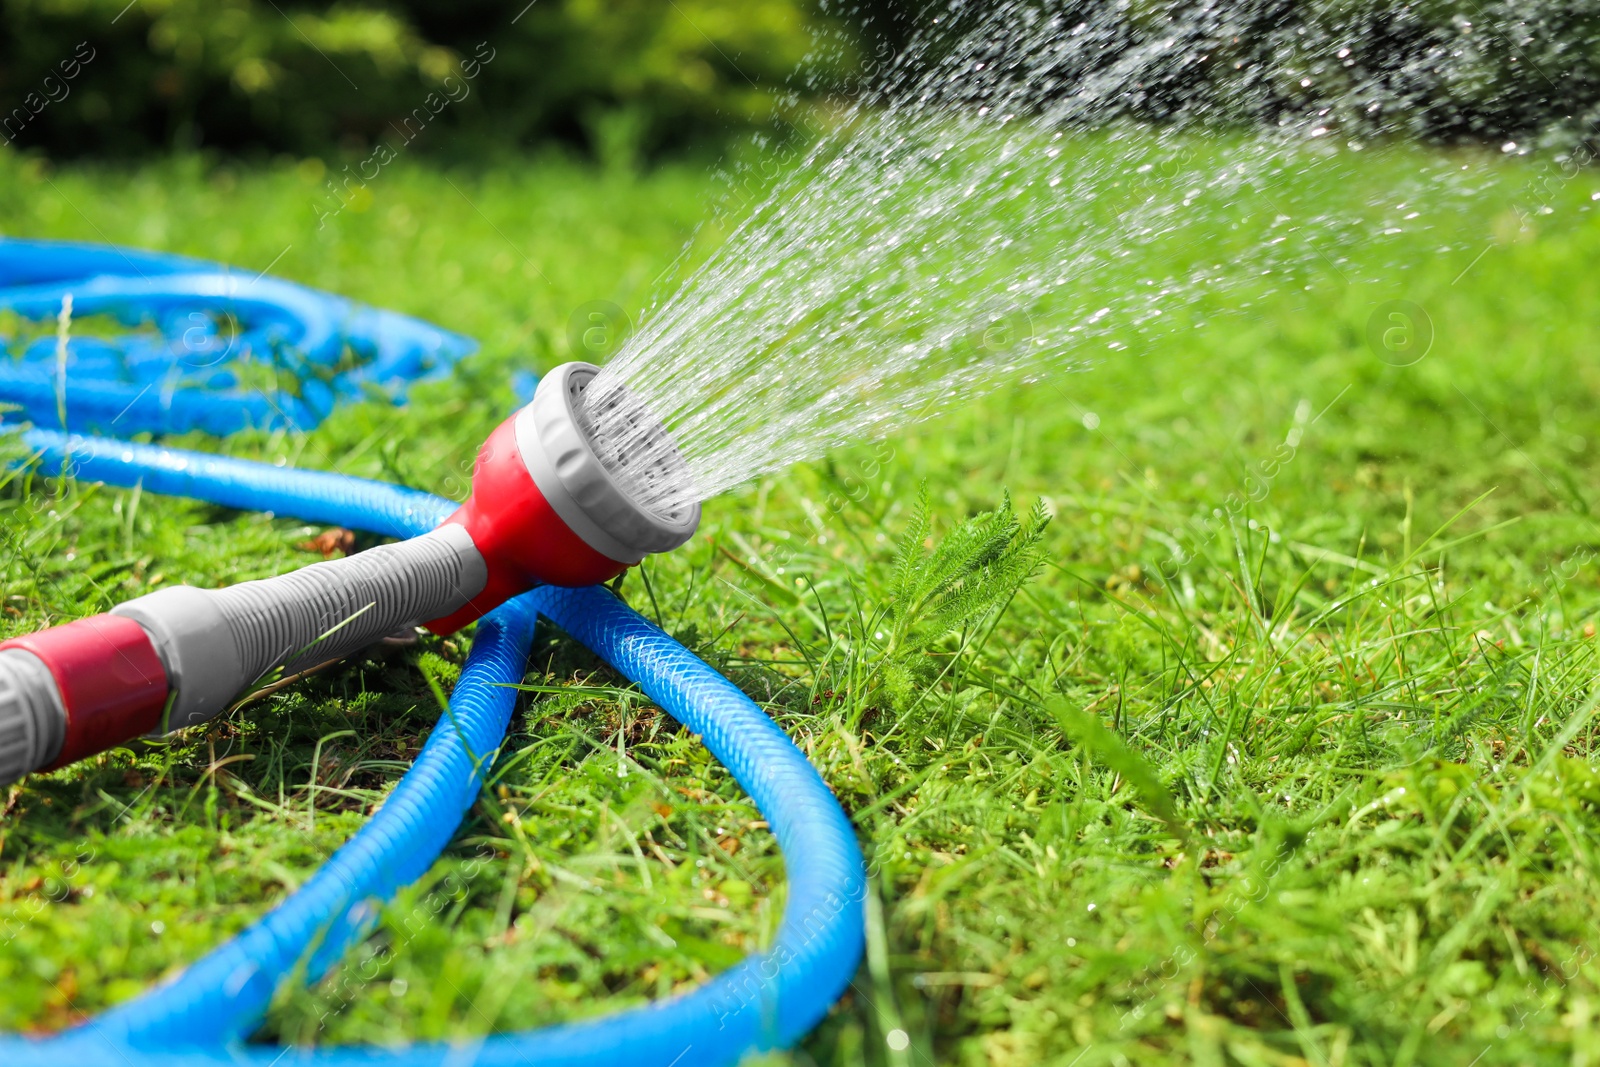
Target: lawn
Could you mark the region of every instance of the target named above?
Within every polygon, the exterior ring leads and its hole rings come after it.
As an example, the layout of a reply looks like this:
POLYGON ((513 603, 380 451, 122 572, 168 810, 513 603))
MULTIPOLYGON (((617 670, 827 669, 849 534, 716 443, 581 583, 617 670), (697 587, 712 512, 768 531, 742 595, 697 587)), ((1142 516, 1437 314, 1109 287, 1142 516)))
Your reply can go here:
MULTIPOLYGON (((1557 211, 1520 228, 1508 203, 1484 203, 1479 246, 1437 254, 1418 239, 1403 286, 1375 294, 1424 306, 1437 336, 1421 361, 1397 367, 1367 346, 1372 289, 1329 279, 1073 374, 1000 390, 942 421, 799 468, 710 503, 696 539, 624 580, 623 596, 760 700, 810 755, 855 821, 871 870, 867 958, 849 994, 788 1062, 831 1064, 1468 1064, 1595 1062, 1600 1004, 1596 651, 1600 420, 1600 226, 1587 173, 1551 189, 1557 211), (1004 502, 1050 514, 1030 580, 995 589, 948 634, 905 609, 898 569, 1004 502)), ((451 850, 329 979, 279 996, 261 1039, 340 1044, 473 1035, 600 1013, 686 988, 765 944, 782 909, 783 866, 756 811, 699 745, 554 631, 536 645, 528 692, 493 778, 451 850)), ((460 496, 462 463, 516 403, 515 372, 583 356, 574 313, 600 300, 637 314, 714 197, 703 168, 682 164, 638 175, 543 158, 485 171, 400 162, 320 228, 322 164, 290 161, 250 168, 183 160, 127 169, 52 166, 0 153, 0 232, 121 242, 221 259, 432 319, 483 344, 453 379, 418 387, 409 405, 354 404, 314 431, 179 440, 182 445, 392 480, 460 496)), ((129 997, 245 925, 303 881, 375 808, 418 750, 470 645, 460 637, 370 654, 161 746, 113 753, 12 789, 0 802, 0 1028, 49 1032, 129 997)), ((167 583, 226 584, 311 563, 315 526, 97 485, 14 475, 2 490, 4 635, 84 616, 167 583)))

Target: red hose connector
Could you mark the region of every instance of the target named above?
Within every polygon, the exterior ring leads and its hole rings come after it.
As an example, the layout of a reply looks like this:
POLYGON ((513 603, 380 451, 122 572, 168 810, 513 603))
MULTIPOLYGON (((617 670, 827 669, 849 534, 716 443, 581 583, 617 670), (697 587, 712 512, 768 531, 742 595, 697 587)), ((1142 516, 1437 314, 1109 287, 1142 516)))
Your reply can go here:
POLYGON ((437 634, 451 634, 511 598, 541 583, 578 587, 602 583, 622 573, 629 564, 606 557, 578 536, 558 515, 540 491, 519 454, 514 415, 501 423, 480 448, 475 464, 472 495, 445 523, 463 526, 486 563, 488 577, 484 588, 457 612, 426 625, 437 634))
POLYGON ((0 650, 20 649, 31 653, 46 665, 57 687, 67 714, 66 733, 60 752, 47 769, 55 769, 147 734, 161 726, 169 692, 168 676, 148 634, 134 619, 103 613, 46 630, 0 642, 0 650))

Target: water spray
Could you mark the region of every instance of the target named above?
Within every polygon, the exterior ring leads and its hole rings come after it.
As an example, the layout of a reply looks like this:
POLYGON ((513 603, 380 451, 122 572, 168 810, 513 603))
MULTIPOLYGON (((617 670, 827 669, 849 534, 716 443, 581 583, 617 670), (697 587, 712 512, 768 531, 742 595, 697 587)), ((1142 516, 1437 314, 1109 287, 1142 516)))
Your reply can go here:
POLYGON ((599 368, 574 361, 543 377, 531 402, 496 428, 478 452, 470 498, 438 528, 424 535, 278 576, 220 589, 174 586, 134 599, 101 614, 0 643, 0 786, 34 771, 59 768, 147 734, 162 734, 208 722, 256 684, 343 658, 401 629, 423 625, 441 635, 455 632, 512 597, 542 584, 581 588, 611 580, 650 554, 674 550, 692 537, 701 517, 698 503, 669 510, 649 510, 625 488, 640 478, 681 482, 689 476, 664 427, 625 391, 608 402, 625 406, 637 434, 624 446, 594 432, 594 419, 585 417, 586 390, 599 368))

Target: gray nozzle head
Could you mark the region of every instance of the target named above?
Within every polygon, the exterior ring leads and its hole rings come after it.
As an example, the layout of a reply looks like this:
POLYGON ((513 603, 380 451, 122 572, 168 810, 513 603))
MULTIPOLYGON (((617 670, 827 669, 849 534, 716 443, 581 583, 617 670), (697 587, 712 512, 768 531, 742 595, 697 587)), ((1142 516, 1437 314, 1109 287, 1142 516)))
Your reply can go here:
POLYGON ((520 457, 542 495, 564 522, 596 551, 620 563, 634 564, 649 554, 673 550, 691 538, 701 519, 699 503, 668 509, 653 509, 640 502, 629 486, 646 479, 690 480, 690 473, 668 431, 630 392, 614 389, 592 407, 587 391, 600 369, 592 364, 569 361, 542 377, 532 401, 516 416, 515 433, 520 457), (628 429, 625 439, 605 429, 618 424, 628 429))

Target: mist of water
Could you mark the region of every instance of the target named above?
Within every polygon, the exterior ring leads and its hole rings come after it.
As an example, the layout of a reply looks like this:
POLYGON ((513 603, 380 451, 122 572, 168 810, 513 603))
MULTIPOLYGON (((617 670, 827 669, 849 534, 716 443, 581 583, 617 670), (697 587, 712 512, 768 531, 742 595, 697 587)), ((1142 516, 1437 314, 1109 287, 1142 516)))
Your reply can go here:
POLYGON ((1108 42, 1124 32, 1125 7, 1035 1, 932 20, 893 65, 791 163, 718 247, 647 313, 641 327, 589 388, 590 426, 623 452, 648 450, 654 437, 627 424, 625 394, 661 418, 687 464, 687 478, 638 478, 629 491, 652 508, 667 512, 838 447, 947 412, 1002 383, 1062 375, 1138 349, 1176 328, 1203 328, 1216 315, 1244 313, 1265 299, 1399 276, 1421 249, 1457 254, 1485 231, 1482 205, 1509 178, 1484 154, 1422 150, 1385 140, 1381 111, 1394 100, 1346 92, 1337 107, 1315 99, 1230 132, 1215 132, 1215 102, 1170 100, 1162 123, 1128 121, 1126 103, 1187 63, 1202 61, 1213 9, 1198 6, 1107 63, 1108 42))

